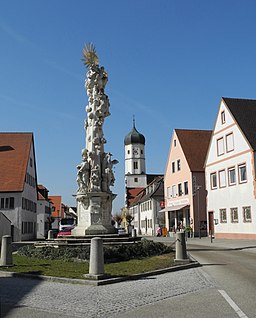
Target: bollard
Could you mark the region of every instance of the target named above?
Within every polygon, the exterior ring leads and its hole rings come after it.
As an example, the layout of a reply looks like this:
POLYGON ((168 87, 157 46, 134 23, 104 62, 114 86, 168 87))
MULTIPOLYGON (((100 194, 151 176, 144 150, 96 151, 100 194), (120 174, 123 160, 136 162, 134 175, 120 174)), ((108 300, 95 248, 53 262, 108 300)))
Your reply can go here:
POLYGON ((103 244, 103 240, 99 237, 95 237, 91 239, 90 256, 89 270, 89 274, 83 275, 87 278, 96 279, 96 280, 105 278, 108 275, 105 275, 104 270, 104 261, 103 244))
POLYGON ((132 237, 135 238, 137 236, 136 229, 132 229, 132 237))
POLYGON ((49 240, 55 238, 53 236, 53 232, 54 231, 50 230, 48 232, 48 238, 49 240))
POLYGON ((177 261, 187 262, 189 261, 186 250, 185 234, 186 233, 181 231, 176 233, 176 255, 175 262, 177 261))
POLYGON ((1 254, 0 266, 13 266, 12 251, 12 237, 8 235, 6 235, 2 237, 1 254))

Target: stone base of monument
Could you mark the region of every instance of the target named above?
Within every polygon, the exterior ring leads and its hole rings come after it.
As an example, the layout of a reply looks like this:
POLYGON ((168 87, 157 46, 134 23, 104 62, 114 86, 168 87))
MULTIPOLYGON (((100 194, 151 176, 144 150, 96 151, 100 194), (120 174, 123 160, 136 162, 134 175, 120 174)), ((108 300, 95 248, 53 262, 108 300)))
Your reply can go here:
POLYGON ((82 226, 78 226, 73 229, 72 232, 72 236, 84 236, 93 235, 91 236, 98 235, 112 234, 116 234, 118 233, 117 229, 112 226, 110 226, 99 224, 93 224, 86 228, 82 226))

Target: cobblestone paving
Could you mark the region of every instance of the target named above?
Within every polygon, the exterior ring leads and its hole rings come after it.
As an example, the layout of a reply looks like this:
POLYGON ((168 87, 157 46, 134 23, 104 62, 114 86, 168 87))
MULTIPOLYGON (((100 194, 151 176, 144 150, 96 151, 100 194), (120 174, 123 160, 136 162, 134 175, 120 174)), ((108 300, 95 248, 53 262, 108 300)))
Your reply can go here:
POLYGON ((89 318, 112 317, 116 315, 145 305, 152 304, 171 297, 194 292, 207 288, 214 287, 214 282, 204 275, 200 268, 195 268, 186 270, 154 276, 134 281, 128 281, 115 284, 95 287, 95 286, 71 284, 57 283, 18 278, 0 278, 0 294, 1 300, 5 303, 10 303, 16 306, 26 306, 54 313, 69 315, 72 317, 85 317, 89 318))

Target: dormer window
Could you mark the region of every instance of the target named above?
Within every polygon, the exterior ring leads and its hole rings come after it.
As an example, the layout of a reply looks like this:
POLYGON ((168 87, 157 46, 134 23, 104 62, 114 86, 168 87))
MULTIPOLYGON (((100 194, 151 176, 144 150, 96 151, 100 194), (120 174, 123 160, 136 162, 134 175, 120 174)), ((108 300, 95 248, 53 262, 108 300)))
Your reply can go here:
POLYGON ((222 111, 221 114, 221 124, 224 124, 226 122, 225 115, 225 111, 222 111))

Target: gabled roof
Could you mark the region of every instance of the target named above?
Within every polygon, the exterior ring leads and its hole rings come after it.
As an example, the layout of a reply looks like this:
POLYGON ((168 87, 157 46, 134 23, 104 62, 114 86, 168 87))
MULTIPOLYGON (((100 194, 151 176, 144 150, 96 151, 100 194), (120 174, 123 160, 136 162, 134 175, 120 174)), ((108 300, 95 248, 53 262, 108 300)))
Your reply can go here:
POLYGON ((176 134, 178 138, 182 149, 186 159, 191 171, 196 172, 204 172, 204 165, 212 133, 212 130, 195 130, 179 129, 175 129, 176 134))
POLYGON ((242 99, 230 98, 222 97, 223 100, 231 113, 250 144, 253 149, 256 150, 256 100, 248 99, 242 99))
POLYGON ((136 196, 132 202, 130 206, 134 206, 138 204, 146 201, 153 197, 164 197, 164 177, 162 176, 157 176, 148 186, 140 191, 136 196), (152 191, 147 191, 147 189, 150 188, 150 187, 154 185, 154 190, 152 191))
POLYGON ((24 188, 25 177, 29 158, 30 150, 33 143, 33 133, 23 133, 19 132, 15 133, 5 133, 0 133, 0 192, 22 192, 24 188))
POLYGON ((134 200, 139 193, 145 189, 143 188, 127 188, 126 193, 126 198, 127 202, 126 203, 129 208, 131 205, 134 201, 134 200))

